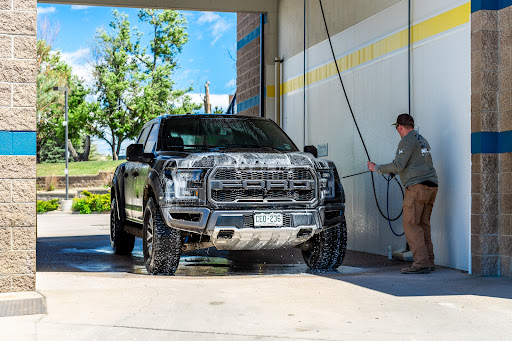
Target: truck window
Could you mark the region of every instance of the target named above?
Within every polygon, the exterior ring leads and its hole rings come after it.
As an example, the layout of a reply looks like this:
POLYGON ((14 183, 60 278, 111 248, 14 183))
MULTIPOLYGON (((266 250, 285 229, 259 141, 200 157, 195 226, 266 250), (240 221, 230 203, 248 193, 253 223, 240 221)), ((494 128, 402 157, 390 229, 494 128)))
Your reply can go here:
POLYGON ((147 126, 142 130, 136 143, 139 144, 144 144, 144 143, 146 140, 148 134, 151 127, 152 126, 147 126))
POLYGON ((191 117, 167 119, 164 123, 162 134, 163 150, 175 150, 179 148, 210 147, 269 147, 285 151, 297 151, 296 146, 276 124, 267 120, 245 118, 241 119, 227 118, 217 118, 199 119, 191 117))
POLYGON ((146 141, 144 149, 144 153, 153 153, 157 142, 158 136, 158 123, 157 125, 156 123, 151 126, 151 130, 146 141))

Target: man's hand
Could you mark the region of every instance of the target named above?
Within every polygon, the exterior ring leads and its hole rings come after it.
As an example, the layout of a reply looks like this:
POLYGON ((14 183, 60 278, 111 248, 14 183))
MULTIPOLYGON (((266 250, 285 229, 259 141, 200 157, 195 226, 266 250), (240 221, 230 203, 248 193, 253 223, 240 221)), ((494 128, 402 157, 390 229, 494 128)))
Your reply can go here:
POLYGON ((375 168, 376 164, 370 161, 368 161, 367 164, 368 169, 371 171, 375 172, 375 168))

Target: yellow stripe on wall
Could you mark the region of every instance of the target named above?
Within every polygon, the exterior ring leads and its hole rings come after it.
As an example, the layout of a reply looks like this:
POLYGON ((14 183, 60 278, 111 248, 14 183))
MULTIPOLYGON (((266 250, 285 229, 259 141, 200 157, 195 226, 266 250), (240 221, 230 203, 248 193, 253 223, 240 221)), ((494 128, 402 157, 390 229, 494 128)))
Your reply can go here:
MULTIPOLYGON (((400 49, 408 45, 408 29, 405 29, 370 45, 336 60, 341 73, 345 71, 400 49)), ((471 4, 467 3, 444 13, 417 24, 411 27, 411 42, 415 43, 456 27, 469 22, 471 11, 471 4)), ((306 85, 310 85, 336 75, 337 71, 334 62, 331 62, 306 73, 306 85)), ((301 75, 281 84, 281 95, 300 89, 304 86, 304 77, 301 75)), ((275 97, 275 86, 267 86, 267 97, 275 97)))

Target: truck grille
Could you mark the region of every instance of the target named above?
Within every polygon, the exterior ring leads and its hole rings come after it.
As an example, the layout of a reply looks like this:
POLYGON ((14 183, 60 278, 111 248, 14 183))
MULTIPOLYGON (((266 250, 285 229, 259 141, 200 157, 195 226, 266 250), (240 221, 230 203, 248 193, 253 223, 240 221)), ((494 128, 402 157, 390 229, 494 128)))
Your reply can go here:
POLYGON ((308 204, 313 202, 316 198, 316 181, 311 169, 298 167, 287 169, 245 169, 217 168, 210 176, 210 200, 216 203, 223 204, 250 203, 299 203, 308 204))

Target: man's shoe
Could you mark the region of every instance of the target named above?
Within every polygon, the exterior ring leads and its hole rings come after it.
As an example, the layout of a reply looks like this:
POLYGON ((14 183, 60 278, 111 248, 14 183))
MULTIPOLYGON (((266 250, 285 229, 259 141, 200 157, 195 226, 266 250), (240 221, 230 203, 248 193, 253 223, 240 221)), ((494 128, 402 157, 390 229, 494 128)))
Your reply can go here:
POLYGON ((431 268, 429 267, 424 268, 420 268, 413 266, 409 266, 411 267, 403 268, 401 271, 402 274, 427 274, 431 272, 431 268))
POLYGON ((436 268, 434 267, 436 266, 431 266, 430 268, 430 272, 434 272, 436 268))

